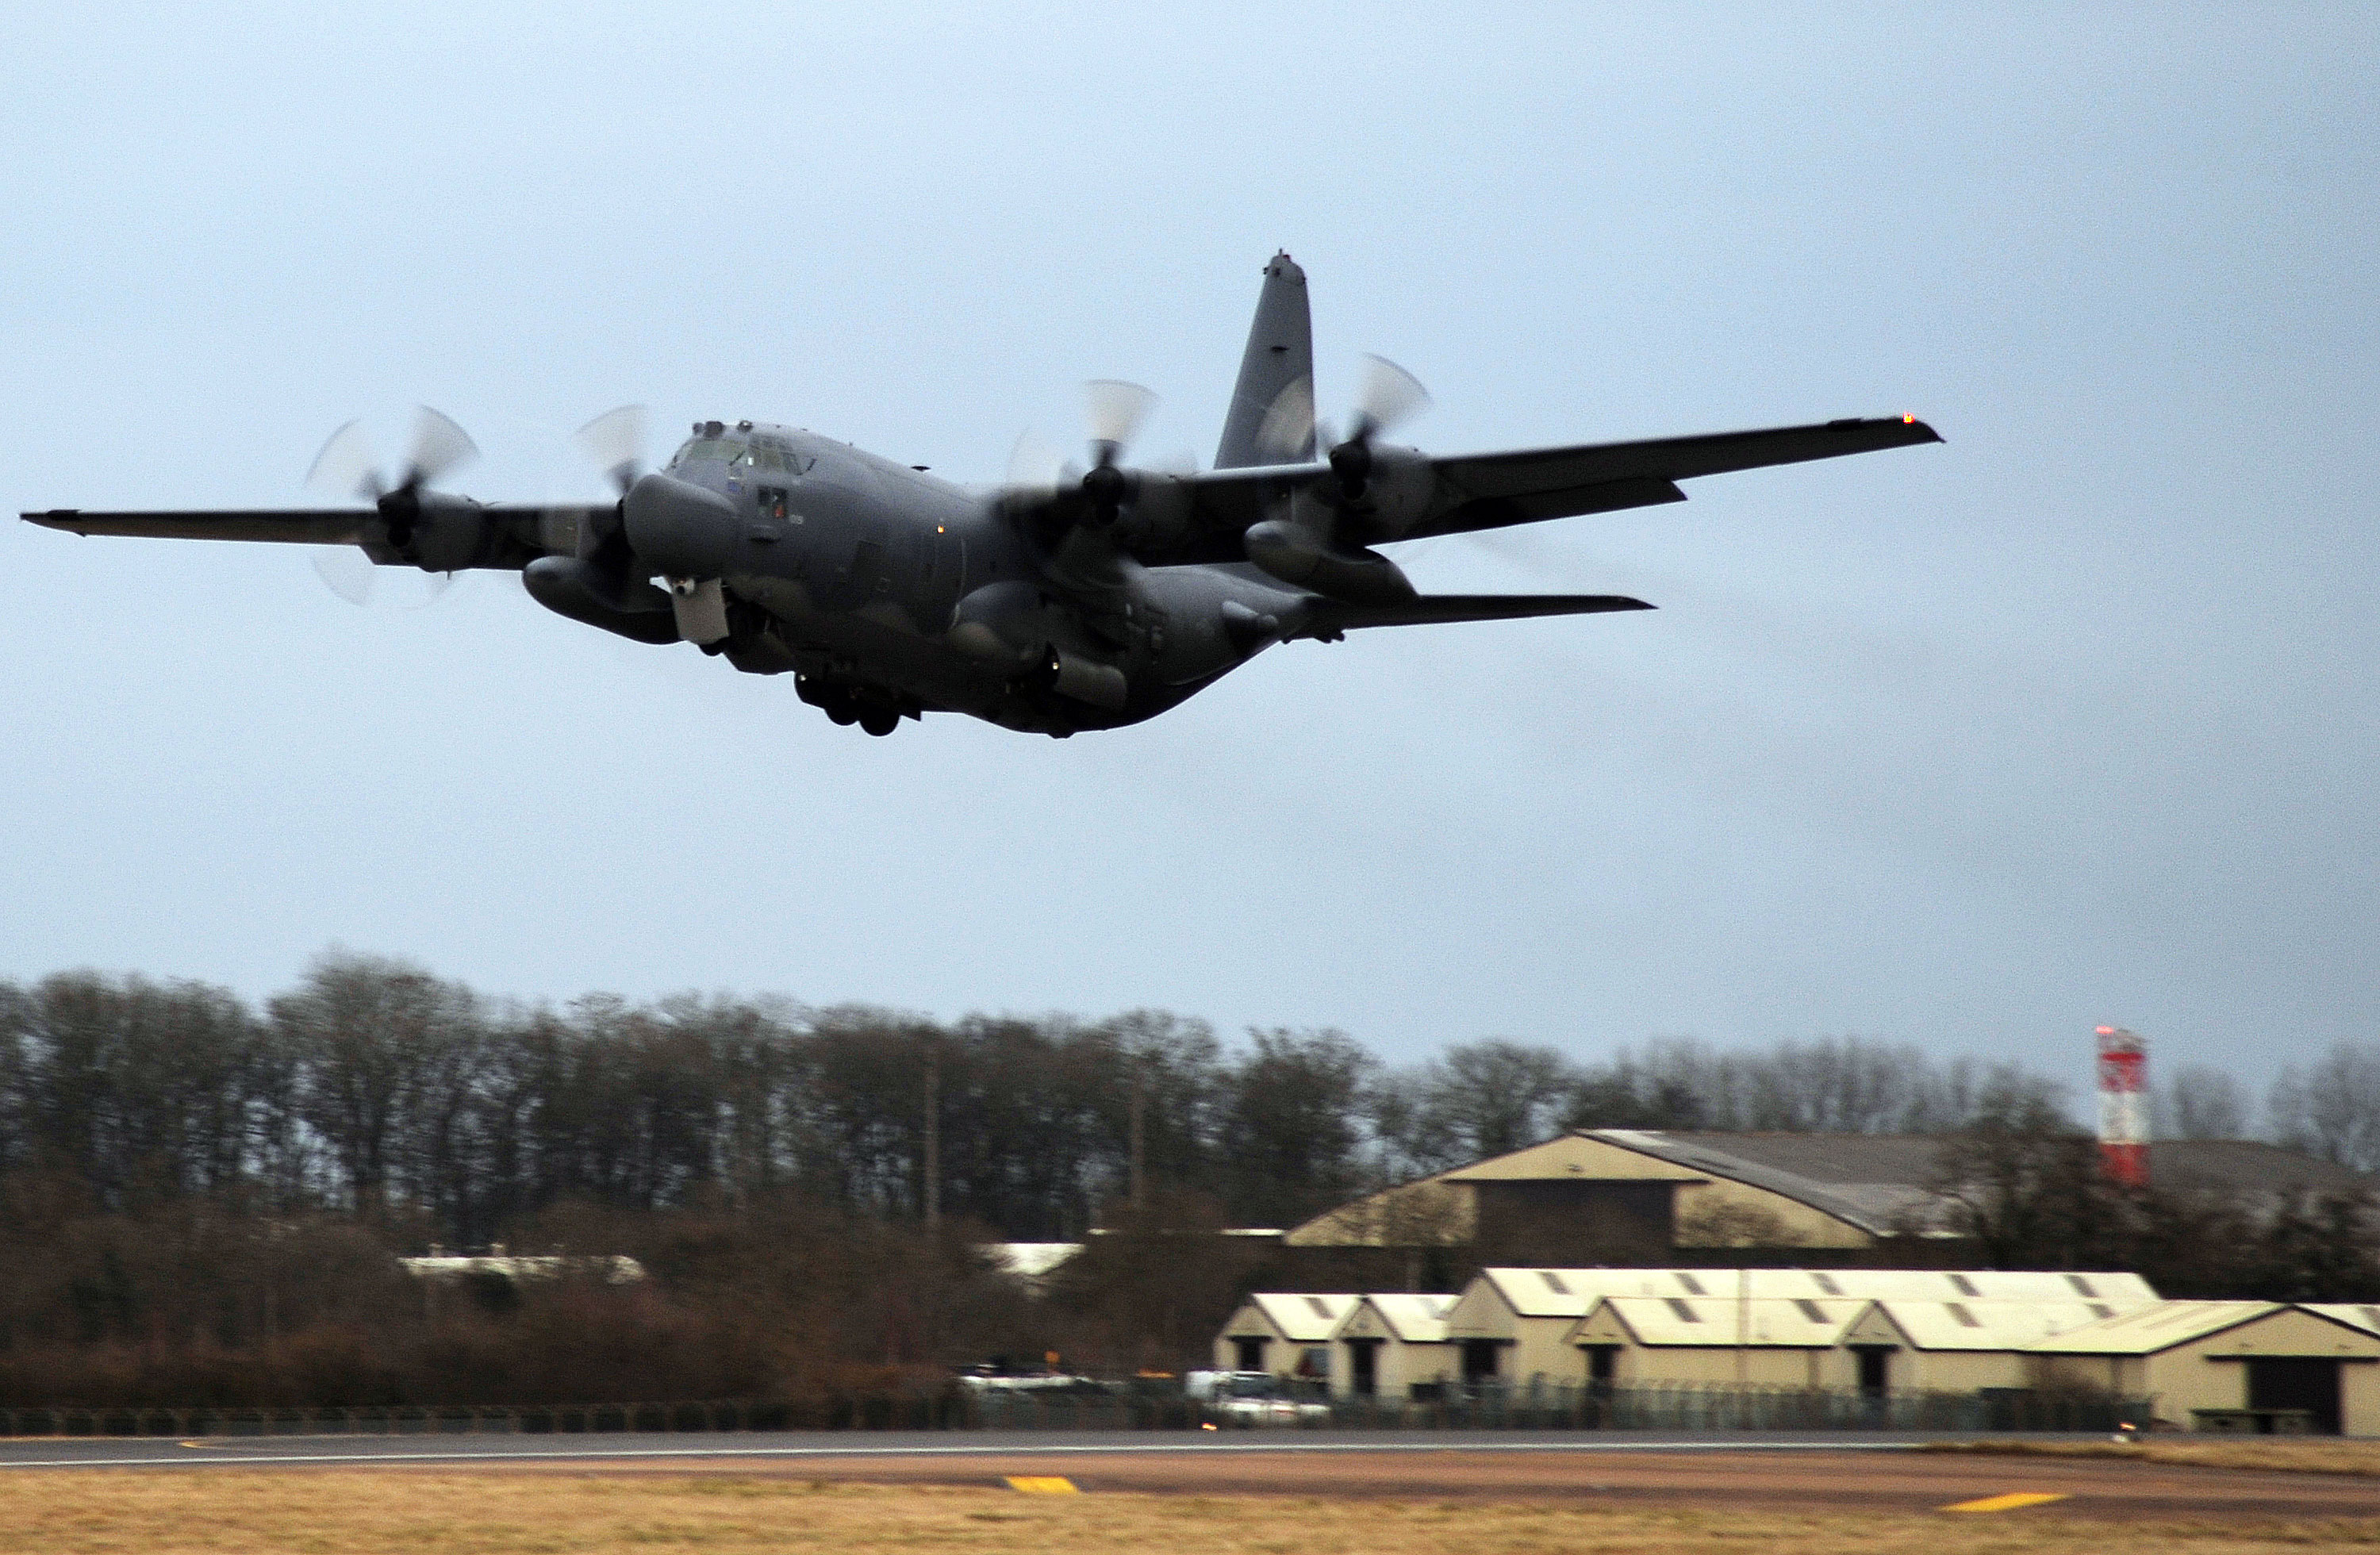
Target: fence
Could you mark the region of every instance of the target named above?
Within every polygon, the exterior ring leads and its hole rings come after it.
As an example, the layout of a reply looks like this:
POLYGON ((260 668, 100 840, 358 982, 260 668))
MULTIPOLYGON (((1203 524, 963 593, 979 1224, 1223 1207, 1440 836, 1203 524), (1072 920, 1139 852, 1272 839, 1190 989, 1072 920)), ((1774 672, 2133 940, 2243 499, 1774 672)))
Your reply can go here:
MULTIPOLYGON (((1314 1392, 1300 1401, 1296 1427, 1336 1429, 1657 1430, 1851 1430, 1900 1432, 2113 1432, 2122 1425, 2144 1426, 2154 1417, 2153 1400, 2010 1389, 1964 1393, 1693 1385, 1627 1387, 1540 1383, 1505 1388, 1450 1389, 1447 1396, 1430 1399, 1328 1398, 1314 1392)), ((1130 1397, 1052 1397, 1024 1392, 988 1392, 968 1401, 968 1427, 1028 1429, 1180 1429, 1250 1423, 1225 1406, 1130 1397)))
MULTIPOLYGON (((985 1429, 1107 1431, 1178 1431, 1256 1424, 1232 1408, 1148 1391, 1062 1395, 986 1390, 920 1395, 872 1395, 781 1402, 726 1401, 539 1406, 382 1406, 288 1409, 0 1408, 0 1436, 162 1437, 520 1434, 985 1429)), ((1492 1389, 1427 1400, 1293 1398, 1269 1424, 1308 1429, 1670 1430, 1862 1430, 1904 1432, 2107 1432, 2152 1419, 2152 1400, 2009 1390, 1950 1393, 1724 1387, 1597 1387, 1560 1384, 1492 1389)))

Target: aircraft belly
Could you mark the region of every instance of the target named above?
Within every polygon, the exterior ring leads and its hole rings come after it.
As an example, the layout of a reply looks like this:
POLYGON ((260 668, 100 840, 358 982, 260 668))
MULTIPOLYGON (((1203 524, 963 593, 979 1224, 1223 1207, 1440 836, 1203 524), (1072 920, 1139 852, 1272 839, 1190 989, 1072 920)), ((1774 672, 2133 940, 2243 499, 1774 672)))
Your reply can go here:
POLYGON ((914 698, 927 709, 973 712, 982 716, 1002 699, 1002 678, 920 629, 910 607, 892 598, 872 600, 856 609, 839 609, 818 600, 805 582, 779 577, 747 577, 728 579, 731 589, 771 613, 797 654, 820 660, 819 671, 914 698))

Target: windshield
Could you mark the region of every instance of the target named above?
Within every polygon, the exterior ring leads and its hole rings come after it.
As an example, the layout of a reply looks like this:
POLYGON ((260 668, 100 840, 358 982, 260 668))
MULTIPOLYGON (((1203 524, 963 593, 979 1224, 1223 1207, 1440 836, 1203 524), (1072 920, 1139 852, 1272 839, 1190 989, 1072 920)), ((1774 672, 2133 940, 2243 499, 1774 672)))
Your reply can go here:
POLYGON ((698 438, 688 440, 671 459, 671 468, 693 460, 732 461, 745 451, 740 443, 723 439, 698 438))
POLYGON ((1257 1377, 1235 1377, 1229 1380, 1226 1391, 1229 1396, 1246 1398, 1269 1398, 1276 1396, 1279 1391, 1277 1379, 1268 1375, 1257 1377))
POLYGON ((670 461, 668 468, 697 460, 725 462, 737 470, 762 470, 798 476, 804 465, 800 456, 791 446, 771 439, 755 438, 748 443, 738 437, 707 437, 698 435, 683 443, 670 461))

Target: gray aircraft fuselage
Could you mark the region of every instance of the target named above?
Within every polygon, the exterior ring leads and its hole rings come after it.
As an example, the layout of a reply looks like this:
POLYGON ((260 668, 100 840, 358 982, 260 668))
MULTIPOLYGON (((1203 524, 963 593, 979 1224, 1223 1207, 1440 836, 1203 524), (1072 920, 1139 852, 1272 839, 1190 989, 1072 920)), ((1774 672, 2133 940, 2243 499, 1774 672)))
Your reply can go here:
POLYGON ((1260 650, 1266 639, 1229 632, 1222 606, 1232 601, 1253 617, 1294 617, 1303 593, 1244 564, 1142 567, 1123 557, 1112 601, 1095 630, 1079 605, 1049 588, 1048 560, 1013 524, 998 500, 808 431, 741 421, 690 437, 663 470, 645 480, 682 481, 725 499, 740 521, 740 536, 727 555, 704 560, 744 610, 728 605, 739 629, 711 648, 744 670, 795 672, 807 697, 849 696, 912 713, 936 708, 967 713, 1014 729, 1059 735, 1137 723, 1169 710, 1260 650), (1058 691, 1046 655, 1024 653, 1045 644, 1062 655, 1120 672, 1122 697, 1093 701, 1058 691))

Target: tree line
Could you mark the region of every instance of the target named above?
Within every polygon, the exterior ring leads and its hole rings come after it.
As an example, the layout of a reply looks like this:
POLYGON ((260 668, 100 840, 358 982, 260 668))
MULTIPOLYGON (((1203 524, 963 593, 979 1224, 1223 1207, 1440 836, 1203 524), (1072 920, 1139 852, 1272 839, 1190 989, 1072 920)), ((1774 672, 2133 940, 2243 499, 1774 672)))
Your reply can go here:
MULTIPOLYGON (((1390 1066, 1337 1031, 1261 1029, 1228 1044, 1202 1022, 1147 1010, 1099 1020, 973 1016, 952 1022, 766 999, 588 997, 559 1007, 494 1000, 403 963, 340 954, 261 1005, 203 984, 76 973, 0 990, 0 1403, 347 1404, 811 1396, 938 1379, 953 1362, 1046 1354, 1115 1370, 1190 1363, 1247 1289, 1378 1288, 1381 1269, 1299 1264, 1259 1240, 1208 1236, 1224 1226, 1287 1226, 1359 1193, 1585 1126, 1941 1134, 1956 1231, 2001 1266, 2138 1269, 2169 1294, 2380 1298, 2367 1202, 2248 1205, 2203 1195, 2119 1192, 2100 1179, 2059 1085, 2018 1068, 1930 1059, 1912 1046, 1843 1039, 1726 1054, 1691 1041, 1656 1041, 1594 1063, 1505 1039, 1452 1046, 1420 1065, 1390 1066), (651 1277, 618 1287, 593 1278, 422 1283, 392 1256, 499 1242, 522 1251, 630 1255, 651 1277), (1106 1229, 1034 1300, 976 1251, 987 1240, 1071 1240, 1106 1229)), ((2345 1046, 2268 1087, 2264 1126, 2350 1166, 2380 1165, 2380 1051, 2345 1046)), ((2243 1133, 2251 1109, 2228 1075, 2183 1071, 2157 1098, 2177 1132, 2243 1133)), ((1471 1271, 1450 1261, 1429 1279, 1451 1289, 1471 1271)))
MULTIPOLYGON (((1227 1047, 1205 1022, 1144 1010, 1100 1020, 973 1015, 945 1024, 867 1007, 807 1008, 784 1000, 677 997, 640 1004, 597 993, 559 1008, 492 999, 396 961, 339 954, 260 1008, 211 985, 78 973, 0 988, 0 1172, 40 1170, 72 1181, 102 1209, 126 1209, 170 1196, 237 1194, 258 1209, 402 1217, 431 1241, 478 1245, 564 1202, 639 1210, 739 1203, 784 1188, 846 1212, 908 1221, 948 1218, 1018 1241, 1077 1239, 1108 1210, 1157 1191, 1201 1196, 1234 1225, 1288 1226, 1354 1195, 1587 1126, 1948 1135, 2019 1112, 2069 1130, 2069 1087, 2011 1065, 1934 1059, 1912 1045, 1843 1038, 1786 1042, 1765 1053, 1722 1053, 1693 1040, 1659 1040, 1596 1063, 1509 1039, 1459 1044, 1420 1065, 1391 1067, 1338 1031, 1259 1030, 1227 1047)), ((2263 1107, 2267 1136, 2365 1171, 2380 1169, 2380 1048, 2341 1044, 2310 1067, 2277 1075, 2263 1107)), ((2182 1069, 2157 1094, 2160 1133, 2185 1137, 2244 1137, 2252 1124, 2245 1088, 2220 1070, 2182 1069)))

